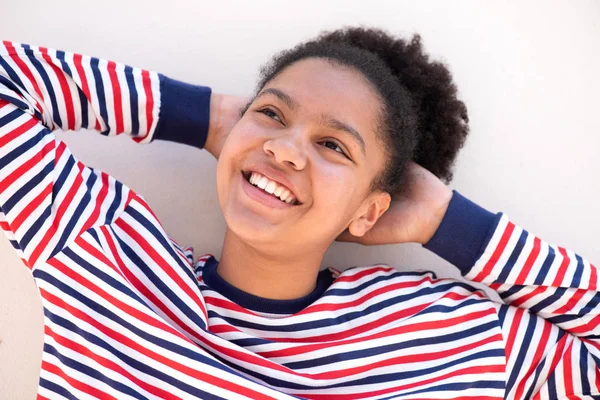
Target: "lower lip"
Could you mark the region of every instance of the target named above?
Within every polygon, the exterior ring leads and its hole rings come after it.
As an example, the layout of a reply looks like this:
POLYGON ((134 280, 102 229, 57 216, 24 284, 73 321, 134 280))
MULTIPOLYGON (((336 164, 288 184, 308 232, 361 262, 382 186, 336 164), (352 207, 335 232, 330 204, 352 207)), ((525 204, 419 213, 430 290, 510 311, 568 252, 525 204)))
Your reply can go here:
POLYGON ((273 208, 284 209, 288 209, 296 206, 282 201, 269 194, 249 183, 244 176, 241 172, 242 186, 244 191, 249 197, 266 206, 273 208))

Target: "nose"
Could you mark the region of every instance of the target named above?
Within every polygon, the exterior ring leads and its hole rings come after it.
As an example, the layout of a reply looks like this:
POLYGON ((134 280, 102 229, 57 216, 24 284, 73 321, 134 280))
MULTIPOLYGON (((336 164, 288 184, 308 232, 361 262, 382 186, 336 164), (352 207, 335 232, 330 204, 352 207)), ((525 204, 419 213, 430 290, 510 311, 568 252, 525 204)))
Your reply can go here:
POLYGON ((303 143, 303 133, 299 131, 293 132, 287 132, 279 136, 268 139, 263 146, 264 151, 270 156, 274 156, 277 163, 292 165, 291 166, 297 170, 305 169, 307 158, 305 147, 303 143))

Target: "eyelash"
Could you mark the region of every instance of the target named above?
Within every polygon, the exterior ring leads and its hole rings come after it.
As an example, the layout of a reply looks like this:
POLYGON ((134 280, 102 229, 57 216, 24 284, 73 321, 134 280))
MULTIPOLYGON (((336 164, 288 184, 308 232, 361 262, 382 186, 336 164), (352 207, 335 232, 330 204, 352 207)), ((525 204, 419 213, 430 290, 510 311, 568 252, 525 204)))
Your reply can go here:
MULTIPOLYGON (((257 111, 264 114, 273 119, 277 121, 274 117, 270 115, 267 113, 272 113, 275 117, 280 118, 279 117, 276 112, 269 108, 258 109, 257 111)), ((336 145, 341 151, 337 151, 333 149, 332 148, 333 151, 338 153, 349 159, 349 158, 346 154, 342 149, 342 148, 336 141, 330 140, 326 140, 321 143, 332 143, 336 145)), ((278 122, 282 122, 279 118, 278 122)))

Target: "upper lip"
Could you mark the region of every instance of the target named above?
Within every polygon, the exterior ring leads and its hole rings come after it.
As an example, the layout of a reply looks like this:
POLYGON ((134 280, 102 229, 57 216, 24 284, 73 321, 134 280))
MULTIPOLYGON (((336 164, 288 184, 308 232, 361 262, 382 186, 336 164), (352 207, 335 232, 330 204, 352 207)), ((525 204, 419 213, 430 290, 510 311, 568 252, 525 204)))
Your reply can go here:
POLYGON ((284 186, 291 191, 292 194, 300 204, 304 203, 298 195, 298 191, 291 181, 282 173, 273 168, 268 165, 259 165, 255 164, 250 166, 246 168, 243 172, 256 172, 284 186))

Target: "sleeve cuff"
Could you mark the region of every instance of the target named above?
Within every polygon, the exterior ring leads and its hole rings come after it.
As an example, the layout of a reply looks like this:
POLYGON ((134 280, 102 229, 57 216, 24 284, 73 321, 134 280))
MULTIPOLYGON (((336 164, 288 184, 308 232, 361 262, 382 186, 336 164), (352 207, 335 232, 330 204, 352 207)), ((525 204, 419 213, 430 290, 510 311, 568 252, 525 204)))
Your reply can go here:
POLYGON ((160 78, 161 92, 161 105, 158 125, 153 139, 170 141, 193 146, 203 150, 208 135, 210 108, 211 88, 203 86, 189 84, 169 78, 161 74, 160 78))
POLYGON ((476 204, 453 189, 453 195, 440 225, 434 235, 423 247, 431 251, 459 268, 463 275, 468 272, 479 258, 490 240, 501 217, 501 213, 494 214, 476 204))

